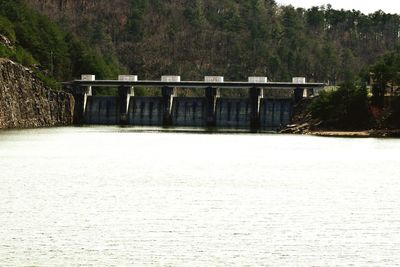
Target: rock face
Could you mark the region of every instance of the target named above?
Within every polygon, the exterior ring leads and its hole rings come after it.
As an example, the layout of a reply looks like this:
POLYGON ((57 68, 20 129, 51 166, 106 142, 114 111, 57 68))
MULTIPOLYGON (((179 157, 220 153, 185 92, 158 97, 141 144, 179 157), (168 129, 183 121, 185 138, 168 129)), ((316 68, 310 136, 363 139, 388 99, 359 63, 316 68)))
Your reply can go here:
POLYGON ((73 122, 74 101, 73 96, 67 93, 54 91, 47 87, 28 69, 7 59, 0 59, 0 128, 28 128, 35 127, 58 126, 71 125, 73 122))
POLYGON ((0 35, 0 44, 4 45, 6 47, 11 49, 13 48, 13 44, 10 39, 5 36, 1 34, 0 35))

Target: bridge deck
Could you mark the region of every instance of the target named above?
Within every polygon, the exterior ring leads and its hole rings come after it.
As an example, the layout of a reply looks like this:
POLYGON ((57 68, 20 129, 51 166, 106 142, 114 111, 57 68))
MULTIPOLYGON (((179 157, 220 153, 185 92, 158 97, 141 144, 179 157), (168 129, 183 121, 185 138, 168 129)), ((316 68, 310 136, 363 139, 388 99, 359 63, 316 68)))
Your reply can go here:
POLYGON ((140 81, 130 81, 108 80, 97 80, 93 81, 79 80, 74 81, 63 84, 68 85, 85 86, 102 87, 118 87, 122 86, 139 87, 167 87, 190 88, 206 88, 210 87, 219 88, 245 89, 252 88, 275 88, 279 89, 292 88, 314 88, 323 87, 327 85, 323 83, 301 83, 279 82, 256 83, 246 82, 215 82, 193 81, 170 82, 156 81, 150 81, 146 80, 140 81))

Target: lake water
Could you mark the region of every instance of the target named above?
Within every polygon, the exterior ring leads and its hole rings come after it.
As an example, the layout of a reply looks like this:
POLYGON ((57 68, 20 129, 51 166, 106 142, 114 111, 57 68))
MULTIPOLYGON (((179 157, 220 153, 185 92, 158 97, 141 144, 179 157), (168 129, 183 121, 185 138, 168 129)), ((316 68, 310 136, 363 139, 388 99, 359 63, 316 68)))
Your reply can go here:
POLYGON ((8 131, 0 131, 0 266, 347 266, 392 266, 400 263, 400 139, 349 139, 302 136, 258 134, 218 134, 151 131, 136 128, 90 127, 8 131))

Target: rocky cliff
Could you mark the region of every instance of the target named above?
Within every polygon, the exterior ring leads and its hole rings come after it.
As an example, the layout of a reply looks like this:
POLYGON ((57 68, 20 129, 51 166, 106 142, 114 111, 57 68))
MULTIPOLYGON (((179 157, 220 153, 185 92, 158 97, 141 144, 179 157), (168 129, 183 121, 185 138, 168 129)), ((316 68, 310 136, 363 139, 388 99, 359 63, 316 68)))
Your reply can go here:
POLYGON ((28 69, 7 59, 0 59, 0 128, 27 128, 34 127, 57 126, 70 125, 73 121, 74 100, 72 95, 62 92, 54 91, 48 88, 28 69))

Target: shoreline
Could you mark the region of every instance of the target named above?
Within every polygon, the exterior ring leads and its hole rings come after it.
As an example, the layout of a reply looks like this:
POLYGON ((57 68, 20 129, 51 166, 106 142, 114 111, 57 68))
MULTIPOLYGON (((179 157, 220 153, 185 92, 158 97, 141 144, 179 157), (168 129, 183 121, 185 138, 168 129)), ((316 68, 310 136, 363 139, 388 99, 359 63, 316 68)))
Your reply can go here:
POLYGON ((376 129, 371 129, 353 130, 351 129, 347 130, 328 128, 319 127, 317 123, 311 122, 305 122, 307 123, 289 125, 285 128, 279 131, 279 133, 284 134, 291 134, 308 135, 326 137, 344 137, 367 138, 400 138, 400 128, 394 128, 390 129, 386 128, 376 129))
POLYGON ((135 126, 131 127, 116 125, 75 125, 70 125, 45 126, 37 127, 22 127, 0 128, 0 132, 26 130, 46 129, 63 128, 90 128, 95 129, 98 127, 103 128, 114 127, 125 130, 133 130, 139 132, 168 132, 191 133, 227 134, 235 134, 233 133, 241 134, 275 134, 298 135, 305 135, 321 137, 365 138, 400 138, 400 129, 388 129, 352 130, 347 131, 345 130, 318 129, 312 130, 300 126, 294 127, 292 126, 279 131, 269 130, 256 131, 249 129, 219 128, 221 129, 211 128, 183 127, 165 127, 143 126, 135 126))
POLYGON ((400 136, 400 129, 395 129, 391 130, 369 130, 351 131, 347 131, 325 130, 318 130, 310 131, 304 134, 323 137, 339 137, 360 138, 399 138, 400 136))
POLYGON ((372 137, 370 133, 367 131, 311 131, 308 133, 306 133, 306 135, 310 135, 324 137, 348 137, 361 138, 365 138, 372 137))

